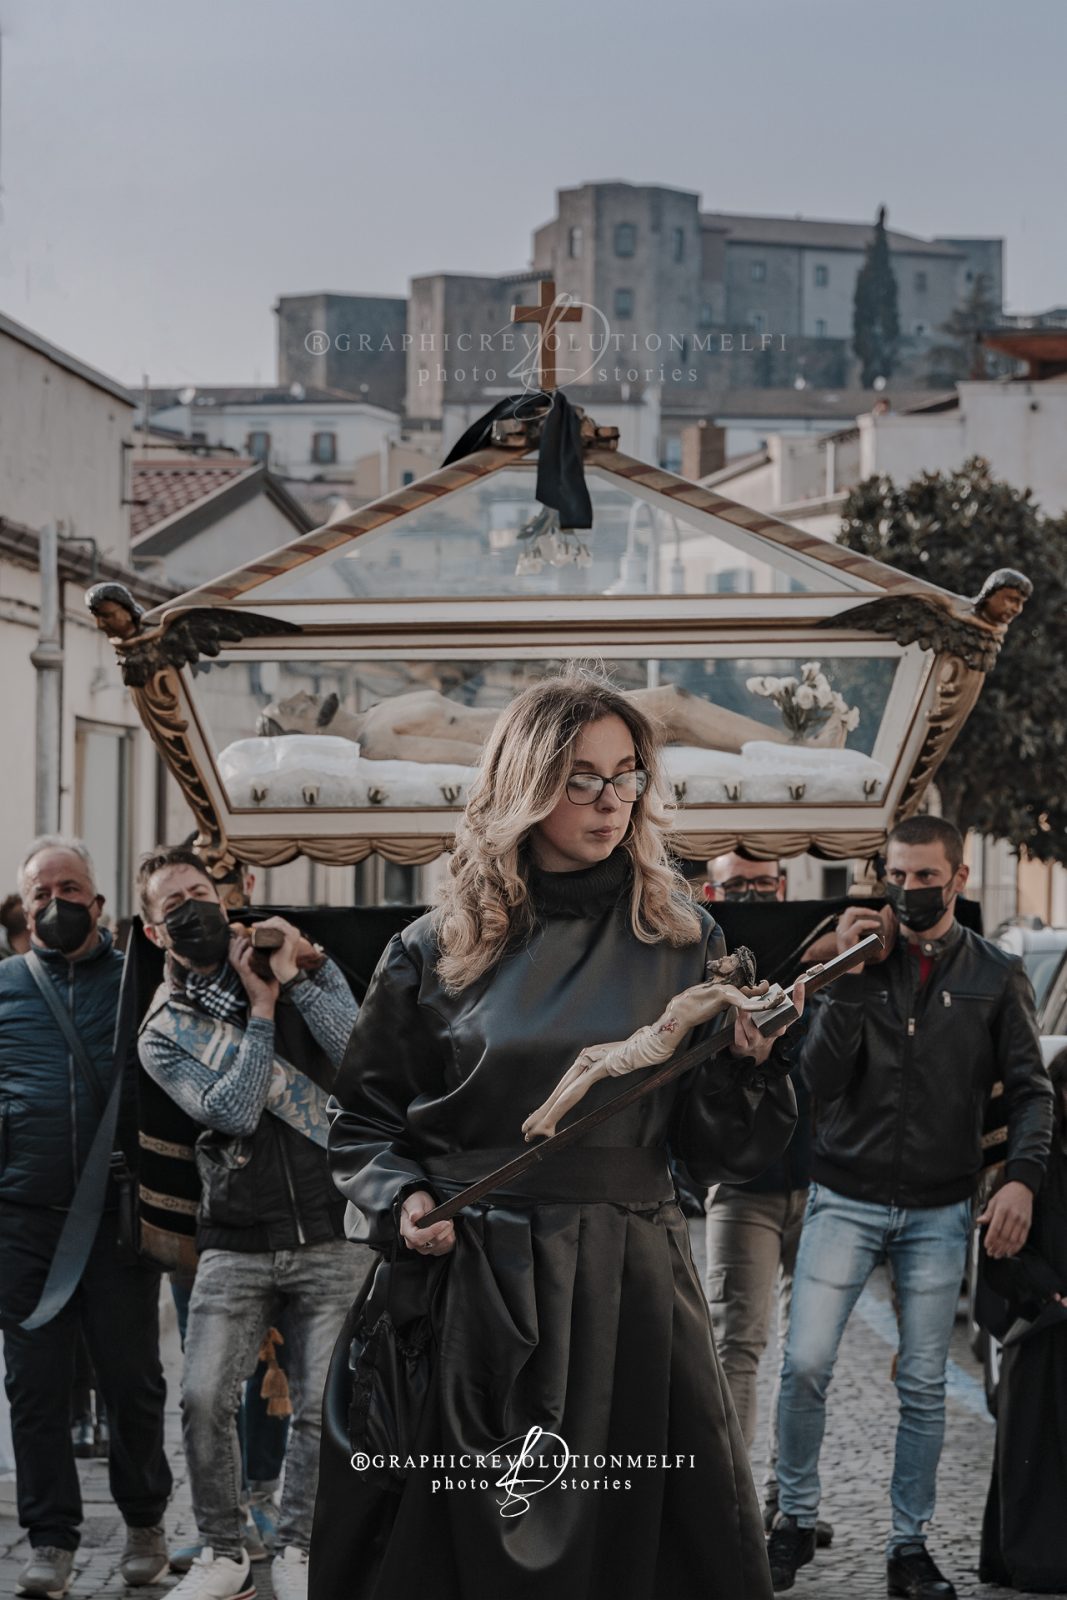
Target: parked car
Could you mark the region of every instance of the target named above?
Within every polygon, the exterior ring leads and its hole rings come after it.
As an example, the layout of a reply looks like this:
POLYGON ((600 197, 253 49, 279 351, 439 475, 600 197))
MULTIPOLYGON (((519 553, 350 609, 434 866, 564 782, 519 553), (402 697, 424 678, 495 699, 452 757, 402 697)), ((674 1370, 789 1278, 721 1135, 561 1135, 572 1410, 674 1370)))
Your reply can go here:
POLYGON ((1067 948, 1065 948, 1057 967, 1047 985, 1038 1007, 1038 1019, 1043 1055, 1047 1066, 1061 1050, 1067 1047, 1067 948))
POLYGON ((996 932, 994 940, 1000 947, 1022 958, 1024 966, 1034 988, 1039 1013, 1067 950, 1067 927, 1032 926, 1020 923, 1007 925, 996 932))

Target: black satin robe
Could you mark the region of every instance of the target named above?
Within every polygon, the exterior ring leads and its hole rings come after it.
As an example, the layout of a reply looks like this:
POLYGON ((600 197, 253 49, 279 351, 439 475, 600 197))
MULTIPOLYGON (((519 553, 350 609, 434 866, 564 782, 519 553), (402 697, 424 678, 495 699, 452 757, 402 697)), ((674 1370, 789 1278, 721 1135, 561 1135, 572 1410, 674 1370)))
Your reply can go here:
MULTIPOLYGON (((795 1125, 795 1104, 789 1079, 742 1070, 722 1057, 633 1105, 540 1169, 526 1192, 494 1196, 458 1218, 456 1251, 426 1268, 446 1275, 437 1371, 419 1445, 426 1454, 487 1454, 538 1425, 582 1457, 655 1456, 655 1468, 568 1467, 577 1488, 555 1486, 532 1498, 524 1515, 502 1517, 500 1490, 433 1489, 433 1480, 471 1478, 471 1471, 416 1470, 398 1495, 363 1484, 325 1430, 310 1568, 310 1600, 761 1600, 772 1595, 761 1520, 743 1443, 713 1344, 708 1313, 666 1167, 667 1140, 699 1182, 744 1181, 780 1155, 795 1125), (591 1487, 605 1480, 630 1482, 629 1490, 591 1487)), ((702 910, 700 940, 684 948, 641 944, 629 930, 626 885, 616 859, 586 873, 557 875, 539 893, 540 924, 528 944, 459 996, 447 995, 436 976, 432 919, 424 916, 391 941, 368 990, 337 1085, 329 1155, 335 1180, 349 1201, 352 1237, 388 1245, 396 1197, 423 1187, 442 1198, 522 1150, 521 1123, 550 1092, 584 1045, 621 1039, 658 1016, 674 993, 703 980, 707 961, 724 953, 721 932, 702 910)), ((594 1086, 572 1117, 619 1093, 612 1080, 594 1086)))

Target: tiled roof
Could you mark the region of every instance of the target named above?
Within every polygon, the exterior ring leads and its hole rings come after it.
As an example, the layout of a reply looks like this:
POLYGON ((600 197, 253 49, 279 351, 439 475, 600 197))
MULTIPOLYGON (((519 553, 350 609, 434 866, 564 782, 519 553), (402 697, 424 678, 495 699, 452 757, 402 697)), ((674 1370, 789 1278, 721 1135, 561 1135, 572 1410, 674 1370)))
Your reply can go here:
MULTIPOLYGON (((812 419, 825 417, 829 419, 845 418, 850 419, 870 411, 879 398, 886 398, 898 413, 936 397, 929 389, 898 389, 891 384, 883 393, 863 389, 775 388, 736 388, 693 402, 694 415, 705 415, 717 421, 742 418, 812 419)), ((671 405, 671 414, 675 415, 679 409, 671 405)))
MULTIPOLYGON (((245 406, 258 404, 269 405, 334 404, 341 402, 351 405, 363 403, 358 396, 337 389, 308 386, 237 385, 190 387, 194 391, 190 400, 183 402, 181 396, 187 392, 183 387, 153 387, 148 390, 153 410, 187 403, 194 409, 229 405, 245 406)), ((138 405, 142 398, 143 390, 131 390, 131 397, 138 405)))
POLYGON ((261 470, 259 463, 243 458, 224 459, 206 459, 171 461, 137 461, 132 465, 131 510, 131 536, 135 540, 157 526, 250 474, 261 470))
MULTIPOLYGON (((724 231, 730 243, 762 244, 831 249, 863 250, 873 234, 873 223, 853 223, 802 218, 770 217, 708 212, 702 212, 701 225, 710 231, 724 231)), ((894 230, 886 230, 890 248, 895 251, 959 259, 963 253, 959 248, 942 242, 932 241, 894 230)))

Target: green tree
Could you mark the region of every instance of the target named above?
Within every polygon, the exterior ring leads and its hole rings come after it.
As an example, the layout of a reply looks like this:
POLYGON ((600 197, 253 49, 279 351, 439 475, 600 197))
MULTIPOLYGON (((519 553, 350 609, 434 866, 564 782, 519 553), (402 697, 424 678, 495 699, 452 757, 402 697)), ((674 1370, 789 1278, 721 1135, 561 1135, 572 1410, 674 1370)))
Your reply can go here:
POLYGON ((1007 840, 1036 858, 1067 863, 1067 661, 1063 620, 1067 613, 1067 517, 1045 518, 1029 493, 993 478, 987 462, 975 457, 954 474, 925 474, 903 487, 876 476, 856 486, 845 504, 841 543, 962 595, 975 595, 992 569, 1017 567, 1034 581, 1034 595, 1010 628, 999 658, 976 705, 935 778, 944 813, 960 827, 1007 840))
POLYGON ((861 382, 864 388, 872 387, 877 377, 889 378, 896 366, 900 335, 897 282, 892 268, 885 224, 887 210, 883 205, 879 210, 876 226, 867 247, 865 260, 856 280, 853 311, 853 349, 861 364, 861 382))
POLYGON ((930 382, 934 387, 947 388, 964 379, 986 379, 994 374, 989 354, 982 345, 981 335, 997 321, 1000 307, 992 292, 991 280, 986 274, 978 273, 966 299, 937 330, 946 340, 931 349, 928 356, 930 382))

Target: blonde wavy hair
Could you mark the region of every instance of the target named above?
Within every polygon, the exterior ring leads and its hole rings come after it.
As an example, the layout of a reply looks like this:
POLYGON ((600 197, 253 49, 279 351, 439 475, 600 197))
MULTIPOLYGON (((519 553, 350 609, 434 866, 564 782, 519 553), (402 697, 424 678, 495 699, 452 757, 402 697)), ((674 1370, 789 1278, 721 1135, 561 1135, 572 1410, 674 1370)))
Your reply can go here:
POLYGON ((697 941, 701 925, 681 878, 667 858, 664 835, 670 808, 659 764, 660 736, 650 719, 602 672, 578 665, 528 688, 501 714, 489 738, 457 833, 447 881, 440 893, 434 915, 439 951, 437 973, 449 991, 463 990, 492 968, 506 950, 532 932, 535 916, 526 878, 529 834, 562 800, 572 768, 574 744, 584 726, 612 715, 620 717, 632 734, 638 765, 648 773, 649 785, 632 810, 629 828, 621 844, 634 866, 629 919, 635 937, 646 944, 665 940, 676 947, 697 941))

